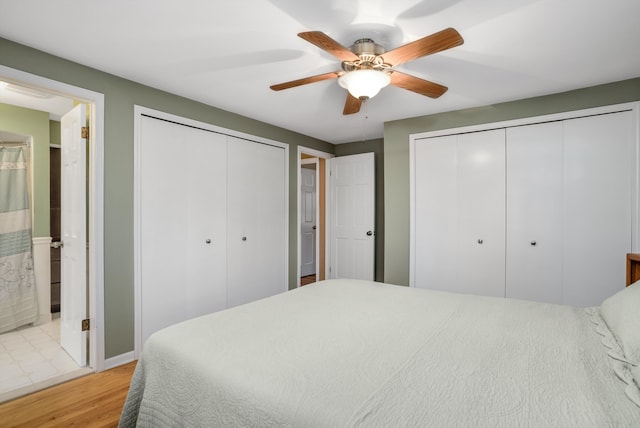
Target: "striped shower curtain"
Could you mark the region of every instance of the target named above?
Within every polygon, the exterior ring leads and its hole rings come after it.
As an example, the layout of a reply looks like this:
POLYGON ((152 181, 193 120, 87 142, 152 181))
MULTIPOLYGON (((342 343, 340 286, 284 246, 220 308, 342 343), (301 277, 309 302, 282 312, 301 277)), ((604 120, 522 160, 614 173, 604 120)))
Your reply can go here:
POLYGON ((0 333, 37 321, 38 313, 37 293, 33 268, 32 247, 31 215, 29 204, 29 178, 27 173, 28 157, 27 147, 15 146, 0 146, 0 333))

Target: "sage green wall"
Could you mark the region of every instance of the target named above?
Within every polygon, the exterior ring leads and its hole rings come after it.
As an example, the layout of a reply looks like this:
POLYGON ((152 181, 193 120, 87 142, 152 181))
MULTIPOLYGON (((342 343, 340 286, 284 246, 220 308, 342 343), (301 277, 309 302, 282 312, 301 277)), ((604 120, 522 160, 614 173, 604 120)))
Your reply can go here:
POLYGON ((375 249, 375 280, 382 282, 384 279, 384 241, 385 237, 384 228, 384 139, 375 139, 362 142, 356 142, 336 145, 335 150, 335 157, 372 152, 375 153, 375 230, 376 234, 375 249))
POLYGON ((33 237, 50 237, 49 212, 49 145, 50 141, 49 124, 49 113, 24 108, 0 103, 0 130, 33 137, 33 144, 31 152, 33 171, 33 214, 34 218, 33 237))
MULTIPOLYGON (((184 117, 289 144, 289 287, 294 287, 296 283, 297 247, 297 161, 296 157, 298 145, 334 154, 334 148, 332 144, 158 90, 94 69, 0 38, 0 64, 12 68, 104 94, 105 98, 104 139, 104 274, 105 357, 109 358, 134 350, 133 221, 133 203, 134 105, 140 105, 184 117)), ((212 81, 208 90, 215 90, 216 81, 212 81)))
POLYGON ((487 106, 419 117, 386 123, 384 131, 384 169, 385 219, 384 278, 385 282, 405 285, 409 285, 409 136, 416 133, 516 119, 636 101, 640 101, 640 78, 628 80, 556 94, 487 106))
POLYGON ((52 120, 49 121, 50 137, 50 144, 60 145, 61 143, 61 122, 52 120))

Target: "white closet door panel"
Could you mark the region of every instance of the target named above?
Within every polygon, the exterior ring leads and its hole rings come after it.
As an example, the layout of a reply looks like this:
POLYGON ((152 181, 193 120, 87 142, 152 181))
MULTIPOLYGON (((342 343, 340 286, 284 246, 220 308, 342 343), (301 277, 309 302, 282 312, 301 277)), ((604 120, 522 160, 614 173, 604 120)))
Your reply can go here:
POLYGON ((569 120, 564 122, 565 172, 565 198, 563 303, 580 306, 598 305, 606 298, 625 287, 625 254, 631 251, 631 193, 633 150, 633 117, 631 111, 569 120))
POLYGON ((560 304, 562 300, 562 231, 563 207, 563 122, 552 122, 547 123, 507 128, 507 198, 506 297, 546 302, 560 304))
POLYGON ((277 147, 229 137, 228 152, 228 271, 228 306, 234 306, 270 296, 287 290, 286 273, 286 240, 285 191, 286 169, 284 149, 277 147))
POLYGON ((193 129, 188 138, 189 151, 184 163, 188 169, 186 195, 188 203, 184 221, 186 222, 185 232, 188 236, 186 250, 190 265, 187 285, 184 289, 188 307, 192 309, 190 315, 198 316, 226 308, 226 266, 227 262, 226 249, 226 136, 193 129))
POLYGON ((451 291, 455 284, 458 266, 457 245, 456 237, 458 228, 457 167, 457 136, 443 136, 417 141, 414 150, 415 173, 415 213, 414 217, 415 247, 414 257, 415 287, 451 291))
POLYGON ((143 116, 141 120, 140 174, 141 332, 143 342, 153 332, 175 323, 223 308, 226 304, 225 267, 226 234, 225 230, 226 216, 225 200, 226 166, 224 137, 187 127, 143 116), (208 245, 205 239, 212 239, 208 245))
POLYGON ((460 266, 456 287, 458 292, 505 297, 505 129, 500 129, 459 135, 458 140, 458 206, 459 226, 457 247, 460 266))

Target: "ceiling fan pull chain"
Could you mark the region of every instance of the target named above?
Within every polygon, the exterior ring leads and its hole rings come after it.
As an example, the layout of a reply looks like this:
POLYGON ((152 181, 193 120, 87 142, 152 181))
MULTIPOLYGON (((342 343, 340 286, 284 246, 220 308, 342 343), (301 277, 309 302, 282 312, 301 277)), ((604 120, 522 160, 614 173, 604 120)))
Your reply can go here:
POLYGON ((362 122, 362 142, 364 143, 366 140, 366 121, 368 118, 368 100, 363 100, 364 108, 364 112, 362 122))

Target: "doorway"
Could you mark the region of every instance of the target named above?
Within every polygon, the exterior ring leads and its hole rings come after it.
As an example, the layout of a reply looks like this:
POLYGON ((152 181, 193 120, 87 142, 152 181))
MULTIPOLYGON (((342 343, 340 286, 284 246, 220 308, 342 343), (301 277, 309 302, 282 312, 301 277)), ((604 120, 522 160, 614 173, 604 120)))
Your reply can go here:
POLYGON ((327 247, 328 234, 327 209, 327 180, 328 160, 334 156, 330 154, 299 146, 298 151, 298 273, 298 287, 313 283, 328 278, 327 247))
MULTIPOLYGON (((87 214, 87 229, 92 239, 86 244, 88 267, 85 274, 88 294, 83 311, 87 312, 91 327, 88 333, 90 344, 84 343, 84 348, 88 347, 90 357, 83 363, 88 366, 83 373, 104 370, 104 351, 103 302, 102 297, 103 291, 103 257, 102 253, 103 243, 103 222, 101 213, 103 204, 102 176, 103 164, 102 147, 103 133, 102 129, 104 110, 104 96, 98 93, 36 76, 6 67, 0 65, 0 81, 5 82, 4 86, 11 85, 24 88, 35 93, 61 96, 89 106, 91 112, 88 118, 90 124, 89 155, 86 163, 88 172, 86 177, 87 191, 87 199, 83 209, 87 214)), ((23 385, 12 391, 14 396, 34 391, 68 379, 70 375, 47 377, 40 373, 40 377, 32 376, 37 381, 28 386, 23 385)), ((22 104, 2 96, 0 103, 46 112, 49 108, 22 104)), ((9 399, 12 393, 0 393, 0 401, 9 399)), ((55 313, 57 303, 54 295, 51 304, 55 313)), ((51 336, 56 336, 56 328, 47 332, 51 336)), ((55 278, 56 273, 49 270, 51 277, 55 278)), ((40 99, 46 103, 51 96, 40 99)), ((60 151, 55 146, 48 150, 60 151)), ((56 233, 51 227, 51 237, 56 233)), ((52 130, 51 135, 56 134, 52 130)))

